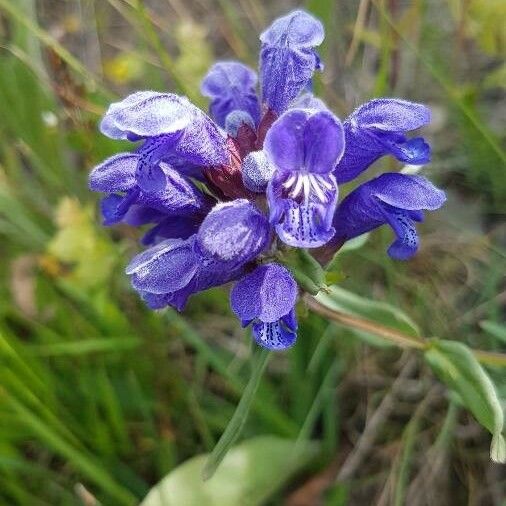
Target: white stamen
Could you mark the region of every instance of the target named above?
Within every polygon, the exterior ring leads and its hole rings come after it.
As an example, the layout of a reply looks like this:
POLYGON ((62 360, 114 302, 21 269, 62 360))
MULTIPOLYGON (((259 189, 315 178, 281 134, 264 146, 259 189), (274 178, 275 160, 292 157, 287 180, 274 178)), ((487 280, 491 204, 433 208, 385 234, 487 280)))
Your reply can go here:
POLYGON ((321 202, 325 202, 328 200, 327 199, 320 185, 323 181, 322 179, 310 174, 309 176, 311 183, 313 189, 316 194, 321 202))
POLYGON ((303 175, 302 178, 303 178, 304 188, 304 199, 306 202, 308 201, 311 190, 311 182, 308 176, 309 175, 303 175))
POLYGON ((304 177, 299 174, 300 175, 295 176, 296 178, 296 183, 290 194, 292 198, 296 198, 300 193, 302 189, 304 181, 304 177))
POLYGON ((295 183, 297 179, 297 175, 296 174, 292 174, 283 184, 283 187, 288 189, 289 188, 295 183))

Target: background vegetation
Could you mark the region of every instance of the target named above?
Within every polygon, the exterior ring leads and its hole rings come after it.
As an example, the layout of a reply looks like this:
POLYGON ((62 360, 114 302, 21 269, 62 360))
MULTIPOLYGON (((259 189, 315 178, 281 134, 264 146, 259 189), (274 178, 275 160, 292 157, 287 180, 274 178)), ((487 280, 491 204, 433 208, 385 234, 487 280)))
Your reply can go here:
MULTIPOLYGON (((193 298, 185 314, 149 312, 130 289, 122 268, 139 248, 137 232, 121 227, 102 229, 97 212, 97 196, 87 191, 87 174, 94 165, 122 147, 97 133, 97 121, 109 102, 136 89, 176 90, 207 106, 198 93, 199 81, 215 58, 237 58, 256 65, 259 32, 275 17, 303 2, 254 0, 0 0, 0 504, 29 506, 138 504, 153 485, 186 459, 211 450, 227 425, 249 378, 250 338, 230 313, 226 289, 216 289, 193 298)), ((316 88, 341 118, 370 96, 397 96, 429 103, 435 116, 428 133, 434 148, 433 162, 424 172, 448 193, 448 203, 422 226, 421 253, 410 263, 393 262, 384 251, 391 237, 388 230, 377 231, 363 246, 340 256, 339 304, 349 313, 413 329, 414 320, 421 335, 455 340, 488 352, 480 357, 500 399, 506 399, 504 303, 506 177, 503 144, 506 4, 501 0, 311 0, 303 5, 325 21, 327 36, 321 53, 327 67, 316 88)), ((325 319, 301 304, 299 343, 290 351, 272 356, 242 434, 243 443, 231 452, 201 498, 200 460, 173 473, 168 488, 179 497, 166 504, 275 505, 505 505, 505 470, 489 460, 490 435, 463 406, 485 417, 491 404, 472 404, 476 377, 471 373, 456 386, 459 370, 446 367, 448 389, 433 375, 438 366, 415 350, 401 349, 371 333, 325 319)), ((367 174, 396 165, 386 159, 367 174)), ((151 506, 165 504, 152 496, 151 506)))

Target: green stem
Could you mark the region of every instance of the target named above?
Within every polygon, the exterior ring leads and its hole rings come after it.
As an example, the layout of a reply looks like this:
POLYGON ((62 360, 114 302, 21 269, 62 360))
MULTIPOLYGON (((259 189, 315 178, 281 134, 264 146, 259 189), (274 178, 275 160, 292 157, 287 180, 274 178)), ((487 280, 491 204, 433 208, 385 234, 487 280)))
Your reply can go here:
MULTIPOLYGON (((403 348, 412 348, 424 351, 430 347, 430 340, 425 338, 412 336, 369 320, 347 314, 343 312, 329 309, 321 304, 311 296, 306 295, 305 300, 309 308, 316 313, 332 321, 341 325, 372 333, 403 348)), ((478 361, 486 365, 502 367, 506 367, 506 354, 474 349, 470 349, 478 361)))
POLYGON ((252 371, 251 376, 238 405, 235 412, 218 442, 213 450, 206 463, 202 472, 202 476, 204 480, 210 479, 214 474, 226 455, 241 433, 246 421, 253 401, 270 356, 269 350, 263 348, 256 351, 253 357, 252 364, 252 371))

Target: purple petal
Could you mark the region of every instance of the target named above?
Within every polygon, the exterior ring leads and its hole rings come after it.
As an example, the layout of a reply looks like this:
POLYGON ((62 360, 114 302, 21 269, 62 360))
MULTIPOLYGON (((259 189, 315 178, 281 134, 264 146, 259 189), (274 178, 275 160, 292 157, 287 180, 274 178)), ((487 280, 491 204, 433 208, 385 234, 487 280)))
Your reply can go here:
POLYGON ((260 39, 262 43, 260 58, 262 93, 262 100, 268 107, 278 114, 282 113, 297 96, 310 82, 315 71, 321 67, 319 57, 313 48, 321 44, 324 37, 323 25, 316 19, 304 11, 298 10, 274 21, 270 27, 261 34, 260 39))
POLYGON ((257 76, 254 71, 242 63, 231 61, 217 63, 213 65, 204 79, 201 86, 201 93, 205 96, 211 98, 210 113, 213 118, 220 126, 225 127, 225 121, 228 115, 234 111, 242 111, 248 113, 253 120, 254 124, 258 124, 260 117, 260 107, 255 89, 257 81, 257 76))
POLYGON ((266 217, 251 203, 243 198, 227 203, 218 204, 214 207, 204 220, 197 235, 197 243, 203 254, 222 261, 243 264, 253 259, 267 246, 270 235, 270 228, 266 217))
POLYGON ((323 246, 333 237, 332 217, 336 208, 338 195, 337 184, 333 176, 325 174, 310 174, 293 172, 295 173, 277 173, 270 181, 267 188, 267 196, 270 212, 270 221, 275 227, 279 238, 288 245, 296 247, 311 248, 323 246))
POLYGON ((114 139, 130 139, 132 135, 137 138, 143 138, 175 133, 183 131, 194 122, 200 111, 184 97, 173 94, 150 91, 142 91, 131 94, 121 101, 110 105, 100 125, 100 129, 103 134, 114 139))
POLYGON ((282 115, 272 126, 267 133, 264 144, 264 150, 274 165, 284 171, 289 171, 302 170, 304 167, 304 131, 310 111, 298 110, 291 110, 282 115))
POLYGON ((298 291, 297 284, 288 270, 279 264, 272 263, 262 265, 236 283, 231 292, 231 308, 243 324, 257 319, 265 323, 272 323, 287 315, 295 307, 298 291))
POLYGON ((417 129, 430 123, 431 119, 431 113, 429 108, 423 104, 415 103, 400 99, 392 98, 382 98, 372 100, 358 107, 350 116, 350 121, 355 122, 362 128, 375 129, 392 132, 406 132, 417 129))
POLYGON ((135 172, 138 161, 138 155, 130 153, 120 153, 109 158, 93 169, 89 176, 89 188, 94 191, 110 193, 118 191, 120 192, 127 191, 136 186, 135 172))
POLYGON ((186 285, 174 291, 160 294, 138 290, 141 296, 151 308, 158 309, 167 306, 171 306, 181 312, 186 305, 189 298, 194 294, 212 287, 218 286, 239 278, 243 273, 243 268, 231 269, 228 264, 203 257, 197 256, 198 269, 186 285))
POLYGON ((264 151, 256 151, 248 154, 243 160, 241 169, 243 182, 245 187, 250 190, 259 193, 263 193, 266 189, 268 183, 273 176, 275 169, 274 165, 270 163, 266 156, 264 151))
POLYGON ((134 140, 162 136, 165 140, 165 148, 166 154, 180 156, 190 162, 202 165, 212 165, 226 162, 228 158, 225 139, 216 126, 207 116, 184 97, 172 94, 146 91, 135 93, 127 97, 123 101, 111 104, 100 125, 101 132, 112 138, 134 140))
POLYGON ((165 180, 162 191, 143 193, 139 196, 139 203, 151 207, 160 211, 167 215, 180 215, 184 213, 206 212, 210 207, 211 201, 189 180, 168 165, 162 162, 159 166, 160 170, 165 180))
POLYGON ((266 323, 259 321, 253 323, 253 333, 256 343, 265 348, 273 350, 284 350, 294 345, 297 337, 296 331, 297 329, 297 324, 294 309, 290 313, 278 321, 270 323, 266 323))
POLYGON ((126 268, 126 273, 132 276, 132 285, 138 290, 158 294, 162 294, 179 290, 186 286, 193 278, 199 267, 198 259, 194 251, 194 241, 191 239, 184 241, 176 239, 170 239, 151 248, 136 256, 126 268))
POLYGON ((419 246, 419 238, 413 222, 410 218, 408 213, 394 209, 391 210, 384 213, 388 223, 392 228, 397 238, 390 246, 388 249, 389 256, 398 260, 407 260, 413 256, 417 251, 419 246))
POLYGON ((338 207, 333 222, 336 231, 333 242, 337 243, 351 239, 376 228, 386 223, 390 225, 398 237, 389 249, 389 253, 393 258, 402 259, 407 259, 416 252, 418 245, 418 239, 413 221, 420 221, 423 217, 421 210, 435 210, 442 206, 446 199, 445 194, 426 179, 420 176, 411 176, 395 173, 386 173, 360 186, 346 197, 338 207))
POLYGON ((285 113, 273 124, 266 137, 264 145, 264 149, 272 162, 281 170, 286 172, 304 170, 310 172, 323 174, 331 172, 341 157, 344 149, 344 135, 343 128, 339 120, 328 111, 320 111, 300 109, 291 109, 285 113))
POLYGON ((424 105, 397 99, 376 99, 362 105, 351 114, 344 123, 346 149, 343 156, 335 169, 335 175, 338 183, 348 182, 356 177, 378 159, 385 155, 390 154, 394 156, 399 160, 408 164, 421 165, 430 162, 430 147, 421 137, 409 140, 403 135, 407 132, 425 125, 430 122, 430 110, 424 105))
POLYGON ((298 205, 292 201, 285 201, 284 217, 280 223, 276 224, 276 231, 279 237, 284 243, 294 247, 305 248, 316 248, 325 245, 334 235, 335 231, 333 227, 327 225, 329 213, 316 204, 298 205))
POLYGON ((435 210, 441 207, 446 200, 445 193, 436 187, 426 178, 418 175, 408 175, 397 173, 385 173, 369 182, 369 191, 378 199, 385 203, 398 208, 406 210, 435 210))
POLYGON ((423 165, 429 163, 431 160, 431 149, 428 143, 423 138, 417 137, 401 143, 392 143, 390 149, 391 154, 395 156, 398 160, 411 165, 423 165))
POLYGON ((334 115, 327 111, 319 111, 309 117, 305 126, 304 133, 304 149, 305 159, 304 163, 305 167, 309 172, 322 174, 331 172, 337 163, 342 157, 344 149, 344 132, 342 124, 334 115))
POLYGON ((260 36, 260 41, 264 44, 268 44, 272 46, 284 47, 311 48, 320 45, 324 39, 324 29, 322 23, 306 12, 302 10, 296 10, 288 14, 275 20, 260 36))
POLYGON ((138 160, 136 171, 136 180, 141 189, 145 192, 158 192, 163 191, 167 183, 167 179, 164 168, 161 165, 161 160, 175 148, 175 144, 179 139, 181 134, 179 133, 172 136, 160 136, 147 139, 137 152, 138 160))

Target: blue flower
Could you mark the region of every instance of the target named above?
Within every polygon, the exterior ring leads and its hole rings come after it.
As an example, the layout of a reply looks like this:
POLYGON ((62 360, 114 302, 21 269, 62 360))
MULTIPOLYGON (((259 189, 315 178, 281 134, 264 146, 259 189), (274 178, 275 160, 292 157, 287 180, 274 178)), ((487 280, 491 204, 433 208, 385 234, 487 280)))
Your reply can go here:
POLYGON ((298 292, 297 284, 288 270, 279 264, 272 263, 261 265, 236 283, 231 292, 231 308, 244 326, 252 324, 254 338, 257 343, 264 347, 276 350, 288 348, 294 344, 296 339, 297 322, 294 309, 298 292))
POLYGON ((157 232, 162 228, 165 233, 164 237, 188 237, 202 220, 212 206, 212 199, 201 192, 192 182, 169 165, 163 162, 159 163, 159 170, 163 172, 166 182, 164 188, 155 192, 144 192, 139 186, 136 177, 136 171, 139 161, 139 155, 135 153, 120 153, 109 158, 92 170, 89 177, 89 186, 91 190, 109 194, 103 200, 101 206, 104 225, 110 225, 123 222, 136 226, 151 223, 162 223, 163 227, 158 227, 157 232), (168 218, 173 222, 177 219, 178 224, 171 230, 167 222, 168 218))
POLYGON ((211 117, 223 128, 225 129, 228 117, 231 124, 234 118, 230 119, 230 114, 240 112, 249 115, 249 120, 243 116, 242 122, 250 121, 253 126, 258 125, 260 118, 260 107, 255 88, 258 80, 255 72, 244 64, 233 61, 215 63, 202 81, 201 92, 204 96, 211 98, 209 109, 211 117))
POLYGON ((423 221, 423 210, 435 210, 441 207, 446 199, 444 192, 438 189, 424 177, 397 173, 386 173, 360 186, 352 192, 340 203, 334 217, 333 223, 336 230, 333 242, 339 244, 376 228, 384 224, 388 224, 396 234, 396 239, 388 249, 388 253, 392 258, 400 260, 407 260, 415 254, 419 245, 419 240, 414 223, 423 221))
POLYGON ((270 236, 270 229, 267 219, 253 204, 246 200, 237 200, 215 206, 200 225, 198 232, 185 240, 177 239, 168 239, 147 250, 135 257, 126 269, 133 286, 151 306, 162 307, 170 305, 180 310, 184 307, 189 297, 194 293, 229 282, 242 274, 244 266, 258 256, 267 247, 270 236))
POLYGON ((301 10, 297 10, 274 21, 271 26, 260 35, 262 45, 260 53, 260 63, 262 98, 263 103, 270 109, 278 115, 284 112, 290 104, 311 82, 315 70, 322 70, 320 59, 314 48, 322 43, 324 38, 324 29, 322 23, 307 13, 301 10))
POLYGON ((283 114, 273 125, 266 136, 264 150, 276 170, 267 187, 267 195, 270 211, 270 220, 275 226, 278 235, 282 241, 291 246, 309 248, 321 246, 330 240, 334 234, 332 220, 337 203, 338 193, 337 183, 332 172, 343 153, 344 145, 343 129, 339 120, 328 111, 318 111, 306 109, 292 109, 283 114))
POLYGON ((137 227, 150 226, 140 241, 148 248, 133 258, 126 270, 133 287, 150 308, 159 309, 170 306, 182 311, 192 294, 234 281, 230 306, 244 326, 250 326, 257 344, 277 351, 294 345, 297 333, 295 309, 299 289, 288 269, 274 262, 280 259, 280 248, 320 248, 317 255, 332 255, 344 242, 387 223, 397 236, 387 252, 393 258, 404 260, 416 253, 419 241, 414 223, 423 219, 423 211, 440 208, 446 195, 423 177, 389 172, 363 184, 338 203, 338 185, 352 180, 382 156, 391 155, 401 162, 422 165, 430 161, 430 148, 422 137, 408 138, 407 134, 430 123, 430 111, 426 106, 394 98, 374 99, 357 108, 343 123, 310 91, 315 71, 324 69, 315 48, 324 41, 323 24, 304 11, 296 10, 274 21, 260 36, 260 96, 256 91, 258 78, 254 70, 239 62, 229 61, 214 63, 202 82, 201 93, 209 99, 209 117, 183 96, 151 91, 136 92, 109 107, 99 127, 106 136, 138 143, 133 152, 114 155, 91 171, 89 189, 106 194, 100 205, 105 226, 121 223, 137 227))
POLYGON ((430 109, 423 105, 398 99, 386 98, 372 100, 358 107, 344 122, 346 150, 335 171, 335 175, 338 183, 348 182, 364 171, 375 161, 388 153, 404 163, 415 165, 422 165, 430 162, 430 148, 423 138, 418 137, 410 139, 406 138, 405 133, 419 128, 428 124, 431 119, 430 109))
POLYGON ((136 178, 140 187, 147 192, 156 191, 164 188, 166 181, 165 173, 160 166, 160 162, 167 158, 177 157, 191 164, 206 166, 225 163, 229 160, 225 137, 209 117, 185 98, 173 94, 148 91, 134 93, 120 102, 111 104, 100 125, 101 132, 111 138, 135 141, 144 140, 143 144, 137 151, 139 158, 136 171, 136 178))

